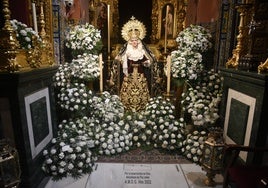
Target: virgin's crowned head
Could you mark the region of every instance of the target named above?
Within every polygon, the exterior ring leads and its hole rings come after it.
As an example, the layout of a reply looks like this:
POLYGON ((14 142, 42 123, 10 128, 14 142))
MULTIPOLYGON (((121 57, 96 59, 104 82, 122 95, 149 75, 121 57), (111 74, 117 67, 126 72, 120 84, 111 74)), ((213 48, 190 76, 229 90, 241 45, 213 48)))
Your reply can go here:
POLYGON ((136 20, 134 16, 132 16, 130 20, 125 24, 124 25, 122 29, 122 37, 126 40, 124 41, 129 41, 132 37, 132 36, 136 35, 137 36, 139 40, 143 40, 146 34, 146 29, 143 23, 137 20, 136 20))

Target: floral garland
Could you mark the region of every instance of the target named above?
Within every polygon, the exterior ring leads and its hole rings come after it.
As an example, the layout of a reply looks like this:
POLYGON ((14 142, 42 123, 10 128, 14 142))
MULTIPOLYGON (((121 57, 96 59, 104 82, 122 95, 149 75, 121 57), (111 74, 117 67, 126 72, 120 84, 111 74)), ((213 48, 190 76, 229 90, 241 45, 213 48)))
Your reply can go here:
POLYGON ((70 29, 66 34, 66 39, 65 44, 67 48, 71 49, 74 56, 81 55, 84 53, 91 54, 98 54, 102 47, 101 35, 100 30, 96 29, 93 25, 92 25, 88 23, 84 24, 76 25, 75 26, 70 28, 70 29))
POLYGON ((19 42, 21 48, 24 49, 31 49, 33 47, 33 43, 32 41, 34 37, 35 37, 38 42, 41 42, 41 38, 39 37, 38 33, 31 28, 29 27, 25 24, 16 20, 17 19, 14 19, 10 21, 13 28, 16 33, 16 37, 19 42))

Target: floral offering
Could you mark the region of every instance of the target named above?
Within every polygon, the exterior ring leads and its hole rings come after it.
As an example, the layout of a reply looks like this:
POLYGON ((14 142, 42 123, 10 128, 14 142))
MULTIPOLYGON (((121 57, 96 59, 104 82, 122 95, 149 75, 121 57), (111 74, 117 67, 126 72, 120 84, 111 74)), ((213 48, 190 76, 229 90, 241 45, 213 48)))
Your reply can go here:
POLYGON ((70 176, 76 178, 78 178, 85 174, 92 172, 94 163, 97 159, 96 155, 91 151, 91 148, 94 147, 92 140, 92 131, 90 130, 88 125, 91 119, 84 117, 80 119, 65 121, 67 120, 62 121, 59 125, 58 137, 52 139, 50 148, 43 151, 43 154, 45 158, 42 168, 44 172, 52 176, 54 180, 58 180, 70 176))
POLYGON ((86 113, 88 110, 89 106, 90 106, 92 101, 91 100, 93 94, 91 90, 88 90, 84 83, 76 83, 69 85, 68 83, 67 87, 62 87, 57 95, 58 103, 61 108, 70 112, 69 114, 73 114, 73 116, 80 114, 86 113))
POLYGON ((100 30, 96 29, 93 25, 92 25, 88 23, 84 24, 76 25, 70 28, 66 35, 66 42, 65 44, 67 48, 71 49, 74 56, 81 55, 84 53, 91 54, 98 54, 102 47, 101 35, 100 30))
POLYGON ((183 146, 182 151, 183 153, 186 157, 188 159, 195 163, 199 163, 201 159, 202 155, 202 152, 204 145, 203 145, 207 137, 207 132, 202 130, 196 130, 191 133, 188 134, 186 138, 183 142, 183 146))
POLYGON ((99 57, 98 55, 86 54, 85 53, 81 55, 76 56, 78 57, 74 59, 73 58, 70 66, 72 77, 72 79, 84 81, 91 81, 96 79, 99 78, 100 72, 99 61, 99 57))
POLYGON ((153 143, 155 148, 161 148, 167 150, 171 150, 180 149, 182 146, 182 142, 184 139, 184 126, 185 124, 183 118, 177 120, 175 117, 175 107, 170 101, 163 98, 164 97, 158 96, 160 97, 151 98, 146 106, 144 113, 145 119, 145 123, 147 129, 143 131, 139 131, 146 136, 147 131, 151 133, 147 137, 151 138, 151 143, 153 143))
POLYGON ((176 39, 177 44, 178 42, 178 47, 180 50, 191 51, 200 52, 204 52, 208 50, 208 49, 212 47, 212 43, 210 42, 212 37, 212 36, 209 31, 205 28, 201 26, 197 25, 190 25, 190 26, 186 28, 182 31, 179 34, 176 39))
POLYGON ((24 49, 29 49, 33 48, 33 38, 35 37, 38 42, 41 42, 41 38, 39 37, 38 33, 31 28, 29 27, 25 24, 16 20, 17 19, 13 19, 12 21, 11 19, 11 24, 14 30, 15 32, 16 30, 16 37, 19 42, 21 48, 24 49))
POLYGON ((178 51, 173 51, 171 54, 172 61, 171 68, 171 74, 174 79, 177 79, 187 81, 193 81, 197 79, 203 70, 202 57, 202 56, 200 53, 192 51, 186 51, 176 50, 178 51))
POLYGON ((216 121, 219 117, 219 104, 221 100, 222 94, 222 78, 219 74, 214 72, 214 70, 210 70, 210 71, 202 73, 202 79, 196 86, 189 88, 186 92, 182 94, 182 102, 183 110, 186 114, 190 114, 191 119, 188 123, 193 123, 193 125, 200 126, 214 126, 216 121))

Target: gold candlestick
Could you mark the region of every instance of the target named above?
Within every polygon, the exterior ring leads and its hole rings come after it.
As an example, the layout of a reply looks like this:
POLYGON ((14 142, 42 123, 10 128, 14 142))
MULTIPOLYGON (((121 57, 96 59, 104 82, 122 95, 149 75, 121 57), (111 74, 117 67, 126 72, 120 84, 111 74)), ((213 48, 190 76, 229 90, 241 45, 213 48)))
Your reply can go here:
POLYGON ((237 36, 237 43, 236 48, 232 51, 233 55, 228 61, 226 64, 227 69, 228 68, 230 67, 234 68, 237 68, 239 64, 239 60, 241 55, 242 50, 243 52, 243 47, 244 31, 245 23, 244 25, 244 21, 246 10, 247 12, 250 7, 250 5, 248 4, 243 4, 236 6, 237 9, 240 14, 240 20, 238 30, 239 30, 239 34, 237 36))
POLYGON ((7 71, 12 72, 19 71, 20 65, 16 60, 16 55, 17 57, 18 51, 19 43, 16 38, 16 34, 11 25, 10 18, 11 13, 9 9, 9 1, 7 0, 3 0, 2 8, 4 19, 5 21, 4 26, 0 32, 1 43, 0 44, 0 53, 3 60, 1 60, 0 65, 0 71, 7 71))

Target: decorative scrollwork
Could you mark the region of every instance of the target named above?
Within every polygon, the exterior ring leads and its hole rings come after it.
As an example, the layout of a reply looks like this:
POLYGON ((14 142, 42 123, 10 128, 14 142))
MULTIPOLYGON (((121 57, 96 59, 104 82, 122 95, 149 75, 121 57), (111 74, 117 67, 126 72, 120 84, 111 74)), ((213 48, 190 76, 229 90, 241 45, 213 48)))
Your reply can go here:
POLYGON ((126 110, 131 111, 136 111, 136 112, 140 111, 144 109, 150 97, 146 79, 143 74, 138 73, 137 66, 132 65, 134 66, 134 71, 129 76, 125 76, 123 81, 121 90, 120 95, 121 100, 124 105, 126 110))

